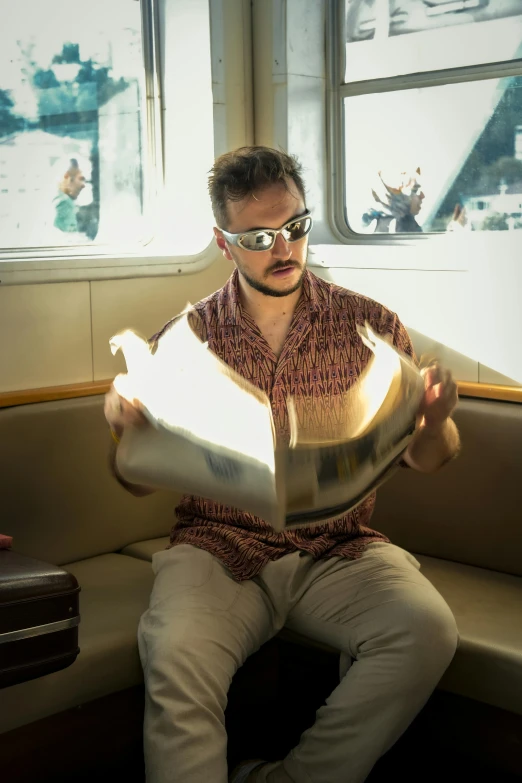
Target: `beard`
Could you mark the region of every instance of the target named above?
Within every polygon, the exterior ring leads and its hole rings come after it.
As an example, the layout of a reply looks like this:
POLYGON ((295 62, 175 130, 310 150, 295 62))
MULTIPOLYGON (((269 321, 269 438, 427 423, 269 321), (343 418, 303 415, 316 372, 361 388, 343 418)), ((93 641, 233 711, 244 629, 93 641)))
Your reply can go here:
POLYGON ((291 266, 301 270, 298 279, 294 285, 289 288, 282 290, 273 288, 264 282, 253 277, 245 270, 243 264, 236 259, 234 259, 239 272, 247 284, 253 289, 267 296, 276 297, 283 297, 288 296, 296 292, 302 285, 304 275, 306 270, 307 260, 301 269, 300 263, 289 261, 285 262, 281 261, 274 263, 265 273, 266 278, 271 272, 291 266))

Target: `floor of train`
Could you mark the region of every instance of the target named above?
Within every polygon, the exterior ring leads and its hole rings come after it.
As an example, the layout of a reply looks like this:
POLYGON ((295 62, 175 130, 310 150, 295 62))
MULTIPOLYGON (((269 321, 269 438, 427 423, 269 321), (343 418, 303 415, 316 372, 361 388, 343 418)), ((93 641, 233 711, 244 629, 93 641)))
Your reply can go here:
MULTIPOLYGON (((522 781, 521 753, 522 735, 517 727, 514 732, 503 725, 501 713, 494 725, 482 720, 475 725, 471 716, 484 707, 448 694, 436 693, 419 716, 396 744, 377 764, 367 779, 367 783, 388 783, 395 780, 405 783, 514 783, 522 781)), ((229 742, 229 765, 231 770, 239 760, 257 758, 277 759, 284 756, 298 741, 302 730, 313 723, 315 710, 295 693, 295 697, 276 713, 271 705, 238 711, 235 718, 228 720, 229 742)), ((145 783, 142 754, 139 746, 134 753, 124 759, 113 759, 111 767, 104 770, 97 769, 94 775, 76 778, 75 783, 80 783, 122 780, 126 783, 145 783)), ((208 782, 213 783, 212 773, 209 769, 208 782)))
MULTIPOLYGON (((496 709, 487 705, 437 690, 409 728, 396 744, 377 764, 367 779, 368 783, 389 783, 395 779, 403 783, 515 783, 522 780, 522 716, 496 709)), ((230 770, 241 760, 256 758, 271 760, 282 758, 297 744, 302 733, 314 723, 316 712, 338 683, 339 665, 337 656, 273 640, 246 662, 233 680, 226 715, 228 738, 228 760, 230 770)), ((45 733, 41 728, 30 744, 21 738, 18 748, 0 748, 0 780, 10 783, 110 783, 117 780, 126 783, 145 783, 142 748, 143 706, 143 687, 137 686, 131 690, 109 696, 49 720, 45 733), (62 759, 48 762, 47 741, 55 744, 56 735, 61 738, 62 759), (20 768, 20 758, 25 758, 27 769, 20 768), (8 763, 11 749, 14 762, 8 763)), ((214 783, 213 773, 208 769, 208 783, 214 783)), ((173 769, 173 781, 178 779, 173 769)))
MULTIPOLYGON (((379 761, 367 779, 367 783, 388 783, 395 780, 406 783, 520 783, 522 777, 502 770, 495 766, 476 761, 465 754, 439 747, 436 743, 415 745, 412 737, 406 734, 389 753, 379 761)), ((128 758, 103 771, 98 770, 94 777, 86 777, 70 778, 77 783, 86 783, 94 780, 98 783, 111 783, 115 780, 121 780, 127 783, 145 783, 141 757, 137 754, 135 759, 128 758)), ((242 755, 247 758, 252 758, 251 750, 248 746, 242 755)), ((212 774, 209 769, 208 779, 209 783, 213 782, 212 774)), ((349 778, 345 783, 351 783, 349 778)))

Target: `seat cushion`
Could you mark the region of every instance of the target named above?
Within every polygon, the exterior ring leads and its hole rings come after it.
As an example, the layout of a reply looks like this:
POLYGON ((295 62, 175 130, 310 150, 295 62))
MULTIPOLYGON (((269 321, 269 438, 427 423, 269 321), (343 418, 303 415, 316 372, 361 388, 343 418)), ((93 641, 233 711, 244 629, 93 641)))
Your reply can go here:
POLYGON ((67 570, 74 574, 81 586, 79 639, 80 653, 75 663, 65 670, 1 690, 0 733, 142 682, 142 673, 136 641, 139 618, 147 607, 153 580, 151 564, 138 559, 118 554, 109 554, 66 565, 67 570))
POLYGON ((168 545, 170 540, 169 536, 163 536, 165 537, 151 539, 137 542, 126 546, 121 553, 130 556, 144 560, 151 561, 153 556, 156 552, 164 550, 168 545))
MULTIPOLYGON (((519 619, 522 608, 522 578, 426 556, 417 555, 424 574, 445 598, 456 618, 460 636, 460 646, 453 661, 441 683, 442 688, 522 715, 522 624, 519 619)), ((169 541, 168 536, 140 542, 125 547, 123 554, 150 561, 153 554, 165 548, 169 541)), ((334 653, 338 652, 328 646, 297 634, 289 629, 283 629, 279 635, 282 640, 334 653)))
POLYGON ((453 662, 440 683, 443 689, 517 713, 522 715, 522 578, 425 556, 417 556, 426 577, 431 581, 448 603, 456 619, 460 637, 460 645, 453 662))
POLYGON ((522 405, 494 400, 461 399, 454 417, 461 435, 462 451, 457 460, 432 475, 413 470, 400 470, 378 490, 376 507, 370 526, 388 536, 393 543, 411 552, 522 577, 522 537, 520 533, 522 498, 522 405))

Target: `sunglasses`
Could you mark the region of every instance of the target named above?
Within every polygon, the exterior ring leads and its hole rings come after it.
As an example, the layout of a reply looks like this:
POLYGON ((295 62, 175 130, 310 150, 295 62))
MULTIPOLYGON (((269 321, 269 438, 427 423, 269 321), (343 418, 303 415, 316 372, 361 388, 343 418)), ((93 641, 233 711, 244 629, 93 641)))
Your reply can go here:
POLYGON ((220 229, 228 242, 245 250, 257 252, 271 250, 275 243, 277 235, 281 234, 286 242, 291 243, 295 242, 305 237, 311 230, 313 221, 309 212, 307 212, 299 217, 291 220, 279 229, 260 229, 234 234, 220 229))

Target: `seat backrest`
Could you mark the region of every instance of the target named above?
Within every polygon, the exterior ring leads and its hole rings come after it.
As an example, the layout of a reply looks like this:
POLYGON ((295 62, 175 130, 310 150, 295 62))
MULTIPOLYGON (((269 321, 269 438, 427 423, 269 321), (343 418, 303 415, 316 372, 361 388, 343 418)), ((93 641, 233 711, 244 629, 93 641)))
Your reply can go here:
POLYGON ((109 472, 108 456, 111 439, 103 414, 103 396, 42 403, 0 409, 0 532, 14 536, 14 548, 21 553, 59 565, 120 549, 129 543, 167 535, 174 521, 174 509, 179 496, 162 492, 143 498, 135 498, 121 488, 109 472))
POLYGON ((389 536, 393 542, 413 552, 522 576, 522 405, 495 401, 461 399, 454 418, 461 433, 462 451, 458 458, 433 475, 426 475, 410 470, 399 470, 378 492, 377 504, 372 526, 389 536))
MULTIPOLYGON (((117 550, 132 542, 167 535, 174 521, 174 508, 180 496, 161 492, 145 498, 135 499, 119 486, 108 470, 109 435, 103 414, 103 396, 42 403, 0 410, 0 532, 13 535, 17 551, 58 565, 117 550)), ((379 490, 372 526, 388 535, 395 543, 415 552, 522 576, 522 406, 509 403, 463 399, 455 415, 463 443, 461 456, 434 475, 423 475, 411 470, 401 470, 379 490)))

